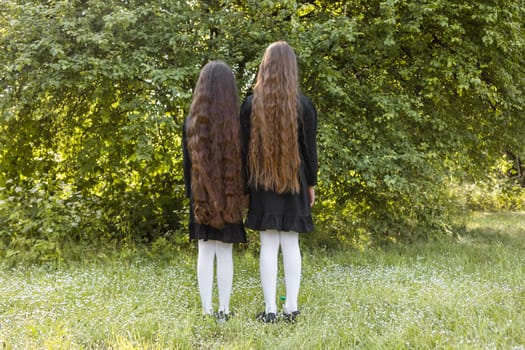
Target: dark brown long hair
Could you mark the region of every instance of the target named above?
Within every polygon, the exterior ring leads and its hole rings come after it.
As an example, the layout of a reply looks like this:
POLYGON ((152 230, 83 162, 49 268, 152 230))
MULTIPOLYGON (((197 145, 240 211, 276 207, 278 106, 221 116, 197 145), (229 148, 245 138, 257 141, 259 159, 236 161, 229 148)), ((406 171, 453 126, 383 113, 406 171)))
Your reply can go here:
POLYGON ((250 132, 250 140, 248 153, 249 181, 250 185, 279 193, 288 192, 297 193, 300 189, 298 174, 299 174, 300 161, 298 139, 298 70, 296 56, 292 47, 285 42, 279 41, 270 45, 266 50, 259 68, 253 95, 250 132))
POLYGON ((231 68, 222 61, 212 61, 205 65, 202 69, 194 91, 187 127, 187 144, 192 166, 191 171, 191 187, 194 205, 194 214, 196 222, 217 228, 221 228, 227 223, 239 223, 242 219, 242 199, 244 191, 244 184, 240 146, 239 98, 236 83, 231 68))

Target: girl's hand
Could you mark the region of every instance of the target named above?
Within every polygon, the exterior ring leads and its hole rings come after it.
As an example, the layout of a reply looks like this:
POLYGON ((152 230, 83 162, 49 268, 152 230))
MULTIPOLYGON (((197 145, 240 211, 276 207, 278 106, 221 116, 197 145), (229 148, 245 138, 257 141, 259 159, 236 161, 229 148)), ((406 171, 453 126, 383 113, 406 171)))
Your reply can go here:
POLYGON ((314 186, 310 186, 308 187, 309 203, 311 207, 314 205, 315 199, 315 188, 314 186))

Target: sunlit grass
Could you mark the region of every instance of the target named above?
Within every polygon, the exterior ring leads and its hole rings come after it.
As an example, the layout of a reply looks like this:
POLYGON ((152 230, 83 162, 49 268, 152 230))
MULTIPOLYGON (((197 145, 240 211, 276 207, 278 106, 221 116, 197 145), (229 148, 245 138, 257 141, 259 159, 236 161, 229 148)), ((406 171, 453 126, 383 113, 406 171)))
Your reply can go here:
MULTIPOLYGON (((282 323, 267 325, 256 322, 253 317, 263 306, 257 267, 257 258, 251 250, 236 252, 234 290, 232 306, 237 315, 223 325, 201 316, 195 272, 195 250, 161 258, 140 253, 127 259, 108 258, 104 261, 58 266, 23 267, 0 270, 0 349, 212 349, 342 349, 525 349, 525 214, 510 214, 476 214, 468 220, 467 231, 456 240, 371 249, 363 252, 349 251, 317 250, 306 244, 303 250, 303 278, 300 300, 303 315, 296 325, 282 323)), ((284 294, 284 282, 280 278, 278 294, 284 294)))

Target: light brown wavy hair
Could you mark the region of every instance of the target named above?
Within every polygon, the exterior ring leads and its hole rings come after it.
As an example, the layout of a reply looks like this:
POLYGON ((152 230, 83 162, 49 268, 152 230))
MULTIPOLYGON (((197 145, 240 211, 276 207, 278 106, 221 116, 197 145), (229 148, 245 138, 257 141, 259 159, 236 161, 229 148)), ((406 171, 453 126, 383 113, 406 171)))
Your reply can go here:
POLYGON ((222 61, 212 61, 204 66, 197 81, 189 113, 189 118, 186 129, 188 150, 191 161, 191 187, 194 206, 194 215, 196 223, 205 224, 219 229, 228 223, 238 223, 242 221, 242 202, 244 191, 244 183, 242 167, 240 133, 239 104, 238 92, 234 76, 230 67, 222 61))
POLYGON ((300 161, 298 139, 298 70, 296 56, 291 46, 282 40, 270 45, 266 50, 259 68, 253 93, 251 116, 250 139, 248 153, 249 184, 254 187, 279 193, 289 192, 296 193, 300 191, 299 176, 300 161))

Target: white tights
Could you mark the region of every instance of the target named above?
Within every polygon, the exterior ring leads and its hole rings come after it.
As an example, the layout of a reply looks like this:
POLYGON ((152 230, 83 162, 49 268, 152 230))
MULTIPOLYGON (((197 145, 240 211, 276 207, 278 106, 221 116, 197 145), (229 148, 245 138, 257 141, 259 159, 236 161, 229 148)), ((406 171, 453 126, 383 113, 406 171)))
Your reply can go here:
POLYGON ((284 231, 269 230, 260 232, 261 245, 260 258, 260 273, 262 285, 266 308, 266 313, 277 313, 276 296, 276 290, 278 267, 278 258, 279 246, 282 251, 286 291, 286 301, 283 307, 285 313, 291 313, 298 310, 297 302, 301 277, 301 255, 299 245, 299 233, 291 231, 284 231))
POLYGON ((229 304, 232 291, 233 272, 232 243, 225 243, 214 240, 198 240, 198 247, 197 275, 200 295, 204 314, 213 314, 212 291, 214 276, 214 264, 215 256, 217 259, 217 280, 219 300, 219 312, 222 311, 227 314, 229 313, 229 304))

